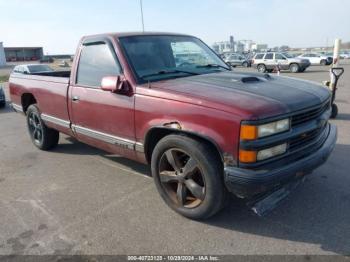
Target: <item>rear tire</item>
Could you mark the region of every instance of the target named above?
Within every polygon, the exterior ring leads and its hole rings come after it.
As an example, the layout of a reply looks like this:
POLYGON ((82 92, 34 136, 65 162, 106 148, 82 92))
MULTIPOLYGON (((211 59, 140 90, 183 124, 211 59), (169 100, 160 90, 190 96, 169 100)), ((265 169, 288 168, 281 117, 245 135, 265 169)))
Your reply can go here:
POLYGON ((295 73, 299 72, 299 65, 294 63, 292 64, 291 64, 289 68, 292 73, 295 73))
POLYGON ((320 64, 323 66, 326 66, 327 65, 327 61, 325 60, 321 60, 320 64))
POLYGON ((266 71, 266 66, 263 64, 259 64, 257 67, 258 72, 263 73, 267 72, 266 71))
POLYGON ((242 65, 244 67, 248 67, 248 62, 243 62, 242 65))
POLYGON ((39 109, 36 104, 34 104, 29 106, 26 113, 27 117, 27 125, 30 137, 34 145, 38 148, 42 150, 49 150, 57 146, 59 139, 59 132, 56 130, 47 127, 41 118, 41 114, 39 109))
POLYGON ((223 166, 220 159, 208 145, 183 135, 168 135, 159 141, 152 154, 151 167, 154 180, 158 191, 162 198, 168 206, 178 213, 191 219, 205 219, 217 213, 224 205, 227 192, 223 180, 223 166))

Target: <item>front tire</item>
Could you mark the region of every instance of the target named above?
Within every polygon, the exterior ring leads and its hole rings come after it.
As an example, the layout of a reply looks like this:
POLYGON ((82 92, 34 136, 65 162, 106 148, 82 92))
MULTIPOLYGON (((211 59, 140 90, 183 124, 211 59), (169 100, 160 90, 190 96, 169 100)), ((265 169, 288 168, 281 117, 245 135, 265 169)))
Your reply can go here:
POLYGON ((178 213, 186 217, 193 219, 205 219, 217 213, 224 205, 227 192, 223 180, 223 167, 220 158, 214 153, 212 148, 201 142, 183 135, 169 135, 160 140, 153 151, 151 163, 152 174, 158 191, 162 198, 168 206, 178 213))
POLYGON ((323 66, 326 66, 327 65, 327 61, 325 60, 321 60, 320 64, 323 66))
POLYGON ((248 67, 248 62, 243 62, 242 65, 244 67, 248 67))
POLYGON ((42 150, 49 150, 57 146, 59 139, 59 132, 56 130, 47 127, 41 118, 41 114, 36 104, 29 106, 26 113, 27 117, 27 125, 30 137, 34 145, 38 148, 42 150))

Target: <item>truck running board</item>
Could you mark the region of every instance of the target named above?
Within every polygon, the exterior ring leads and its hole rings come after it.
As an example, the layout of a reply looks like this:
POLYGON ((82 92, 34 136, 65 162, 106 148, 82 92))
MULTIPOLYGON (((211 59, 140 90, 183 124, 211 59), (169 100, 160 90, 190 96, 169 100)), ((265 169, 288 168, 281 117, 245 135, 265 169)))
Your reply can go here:
POLYGON ((303 179, 298 179, 294 181, 289 183, 275 191, 271 192, 268 193, 251 200, 247 202, 247 206, 252 209, 254 213, 255 213, 259 216, 263 216, 265 215, 280 205, 284 199, 286 199, 288 195, 298 187, 305 179, 305 177, 301 178, 303 179))

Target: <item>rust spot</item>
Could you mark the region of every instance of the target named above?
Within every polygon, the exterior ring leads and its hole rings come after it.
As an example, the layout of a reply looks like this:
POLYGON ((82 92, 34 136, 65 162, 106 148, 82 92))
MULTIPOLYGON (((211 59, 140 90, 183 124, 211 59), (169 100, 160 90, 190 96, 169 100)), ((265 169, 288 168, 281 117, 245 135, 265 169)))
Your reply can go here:
POLYGON ((175 122, 172 122, 166 123, 162 126, 170 128, 175 129, 181 130, 182 129, 181 125, 177 122, 173 121, 175 122))
POLYGON ((232 155, 228 153, 224 153, 223 156, 224 166, 229 166, 236 165, 236 162, 232 155))

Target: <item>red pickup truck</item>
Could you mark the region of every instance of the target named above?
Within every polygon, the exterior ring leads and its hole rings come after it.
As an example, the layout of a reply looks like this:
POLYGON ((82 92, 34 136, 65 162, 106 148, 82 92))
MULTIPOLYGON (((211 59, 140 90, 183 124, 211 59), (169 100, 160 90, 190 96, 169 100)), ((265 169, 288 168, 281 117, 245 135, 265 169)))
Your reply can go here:
POLYGON ((53 149, 59 142, 59 133, 63 133, 85 143, 137 161, 150 164, 156 186, 162 198, 172 209, 189 218, 200 219, 213 215, 223 207, 228 191, 241 198, 251 199, 272 194, 297 181, 325 162, 335 145, 337 136, 336 127, 328 122, 330 115, 330 93, 327 89, 310 82, 284 77, 255 73, 234 73, 210 48, 197 38, 192 36, 166 33, 116 33, 88 36, 81 39, 70 72, 38 72, 31 74, 13 73, 10 78, 10 91, 13 109, 26 115, 29 134, 35 146, 43 150, 53 149))

